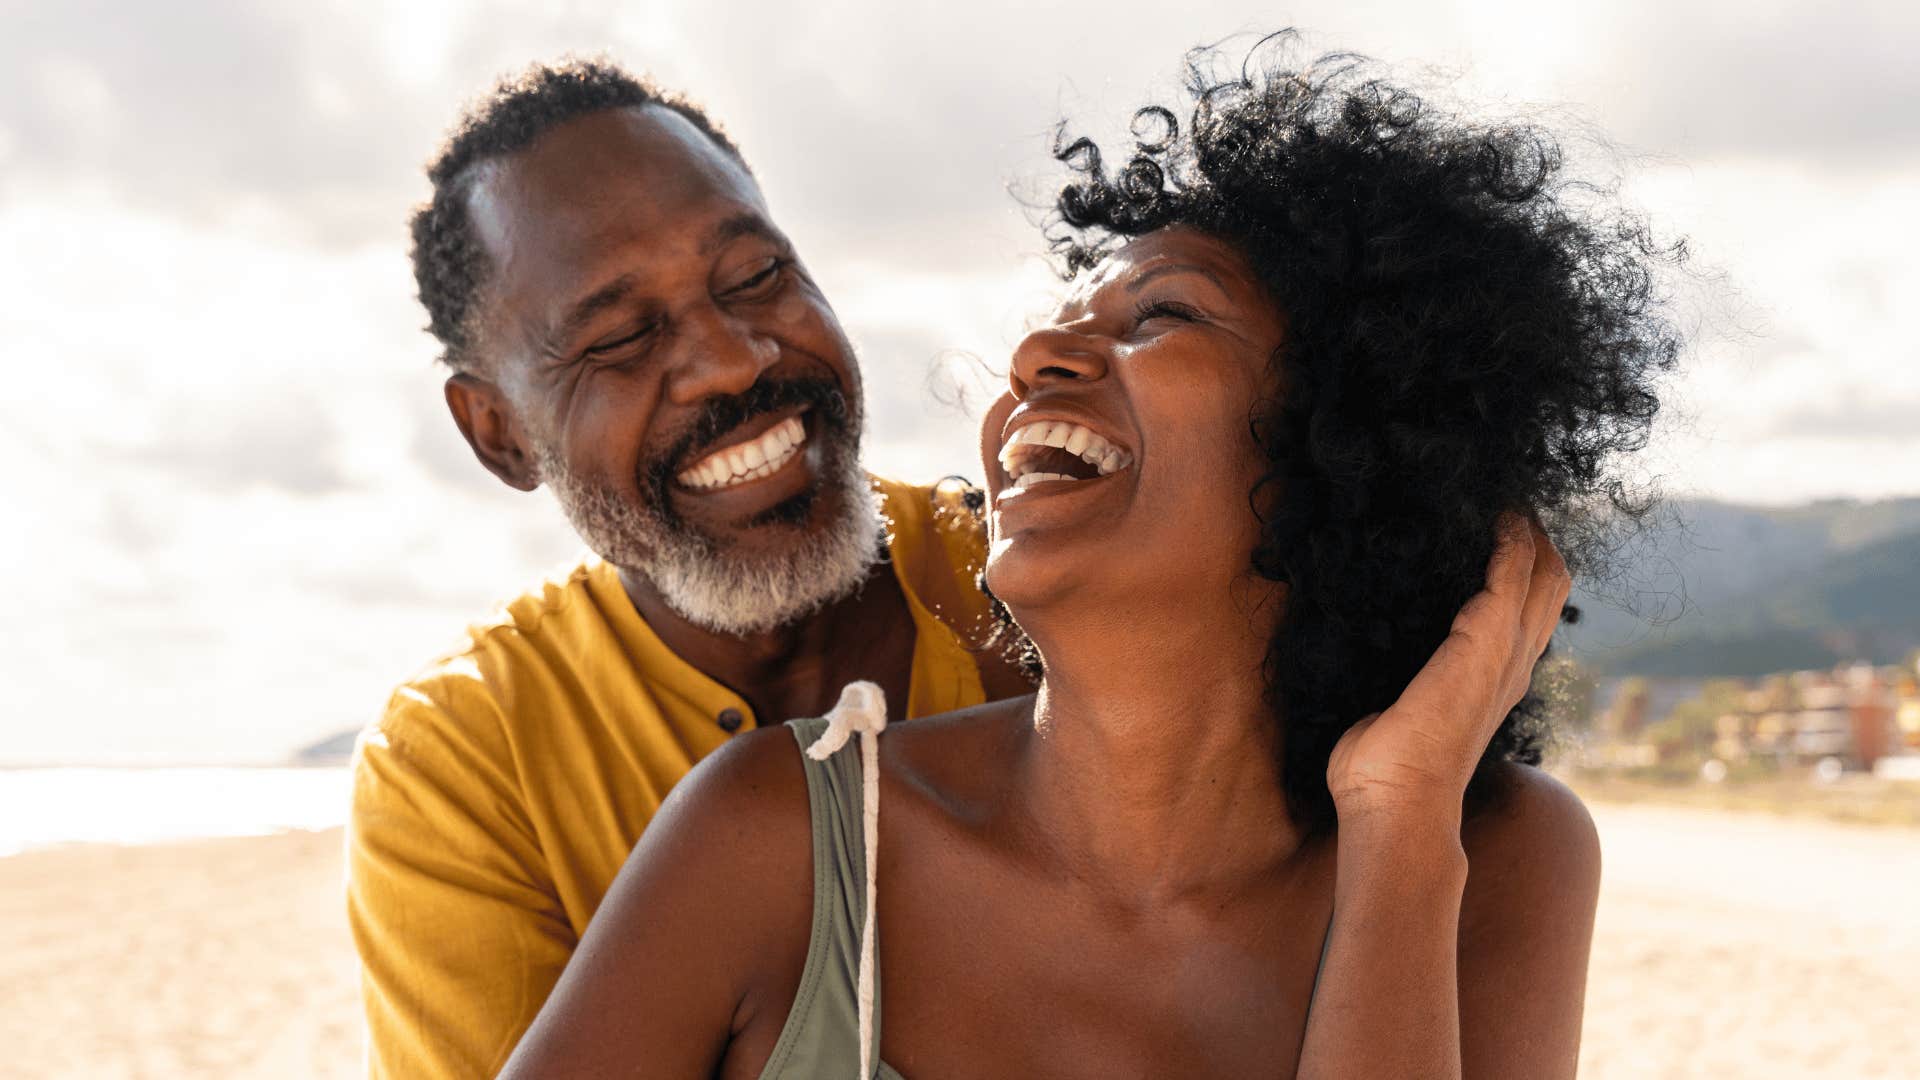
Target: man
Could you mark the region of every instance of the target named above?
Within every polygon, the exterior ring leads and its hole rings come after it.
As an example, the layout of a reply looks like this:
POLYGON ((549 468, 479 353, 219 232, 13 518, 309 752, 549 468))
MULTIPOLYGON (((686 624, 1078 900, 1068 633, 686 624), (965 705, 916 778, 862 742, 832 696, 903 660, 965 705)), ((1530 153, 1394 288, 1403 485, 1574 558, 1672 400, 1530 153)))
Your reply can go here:
POLYGON ((435 195, 413 220, 415 274, 432 331, 445 347, 447 406, 481 464, 521 491, 546 484, 596 557, 511 603, 461 648, 400 688, 358 748, 349 855, 349 915, 363 963, 372 1073, 412 1078, 493 1076, 543 1002, 616 872, 664 796, 695 763, 744 729, 826 711, 848 680, 873 679, 907 717, 948 710, 1026 689, 1003 665, 975 666, 984 602, 972 584, 982 546, 978 522, 956 493, 869 479, 856 460, 862 412, 858 367, 834 314, 776 225, 738 150, 695 106, 602 63, 535 68, 475 108, 428 171, 435 195))

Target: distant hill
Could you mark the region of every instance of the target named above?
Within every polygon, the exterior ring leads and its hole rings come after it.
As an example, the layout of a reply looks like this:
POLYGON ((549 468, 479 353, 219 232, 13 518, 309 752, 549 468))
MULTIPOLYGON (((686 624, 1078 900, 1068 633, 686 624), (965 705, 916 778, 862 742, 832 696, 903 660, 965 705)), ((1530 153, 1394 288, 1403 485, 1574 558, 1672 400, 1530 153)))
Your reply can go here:
POLYGON ((1572 651, 1591 666, 1608 673, 1676 676, 1753 675, 1786 669, 1822 667, 1850 658, 1894 662, 1920 644, 1920 497, 1870 502, 1830 500, 1789 508, 1757 508, 1713 502, 1678 502, 1669 509, 1679 523, 1648 539, 1602 599, 1584 590, 1575 597, 1584 619, 1565 636, 1572 651))
POLYGON ((333 765, 344 764, 350 761, 360 729, 345 730, 301 748, 293 754, 294 763, 302 765, 333 765))

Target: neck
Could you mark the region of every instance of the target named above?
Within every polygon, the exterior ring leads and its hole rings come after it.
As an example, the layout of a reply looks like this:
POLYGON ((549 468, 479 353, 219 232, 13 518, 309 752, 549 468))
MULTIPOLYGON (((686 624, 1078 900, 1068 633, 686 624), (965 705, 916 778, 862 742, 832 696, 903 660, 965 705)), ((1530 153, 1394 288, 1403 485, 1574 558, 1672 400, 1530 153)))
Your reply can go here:
POLYGON ((1279 727, 1265 698, 1263 670, 1269 619, 1249 620, 1245 604, 1194 614, 1192 604, 1158 605, 1150 612, 1136 605, 1074 603, 1081 619, 1023 618, 1046 662, 1046 677, 1034 705, 1034 734, 1021 783, 1039 829, 1084 878, 1100 882, 1124 901, 1149 902, 1234 887, 1249 876, 1270 872, 1300 848, 1305 836, 1292 822, 1278 778, 1279 727))
POLYGON ((778 723, 794 717, 820 715, 830 708, 847 682, 865 678, 881 684, 890 701, 905 703, 915 634, 910 610, 889 562, 877 562, 858 591, 800 619, 759 633, 741 636, 717 632, 695 624, 670 606, 645 576, 622 568, 619 577, 636 610, 667 648, 694 667, 745 698, 762 724, 778 723))

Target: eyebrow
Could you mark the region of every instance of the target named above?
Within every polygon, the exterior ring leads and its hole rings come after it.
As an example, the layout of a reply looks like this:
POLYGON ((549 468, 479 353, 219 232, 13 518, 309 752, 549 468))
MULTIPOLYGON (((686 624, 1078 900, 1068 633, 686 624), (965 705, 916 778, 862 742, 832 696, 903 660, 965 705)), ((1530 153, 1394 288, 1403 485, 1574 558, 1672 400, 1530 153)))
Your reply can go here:
POLYGON ((778 244, 785 244, 785 239, 759 212, 743 211, 725 219, 716 226, 701 244, 701 255, 712 255, 727 244, 744 236, 756 236, 778 244))
POLYGON ((1210 280, 1224 293, 1228 292, 1226 284, 1218 275, 1208 268, 1196 264, 1184 263, 1164 263, 1148 270, 1131 279, 1125 286, 1129 293, 1136 293, 1147 284, 1157 278, 1176 273, 1187 272, 1199 274, 1210 280))

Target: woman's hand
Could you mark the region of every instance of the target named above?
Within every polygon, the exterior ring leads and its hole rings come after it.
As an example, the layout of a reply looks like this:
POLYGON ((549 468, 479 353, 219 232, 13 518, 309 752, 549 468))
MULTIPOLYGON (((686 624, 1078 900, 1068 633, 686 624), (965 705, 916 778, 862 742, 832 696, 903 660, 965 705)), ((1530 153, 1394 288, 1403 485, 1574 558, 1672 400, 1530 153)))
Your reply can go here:
POLYGON ((1501 515, 1497 545, 1488 566, 1485 588, 1470 599, 1454 620, 1449 635, 1391 707, 1352 726, 1337 743, 1329 760, 1328 782, 1342 826, 1358 818, 1406 815, 1426 821, 1457 821, 1466 785, 1500 722, 1528 691, 1534 667, 1557 626, 1572 583, 1564 562, 1540 526, 1514 513, 1501 515))

